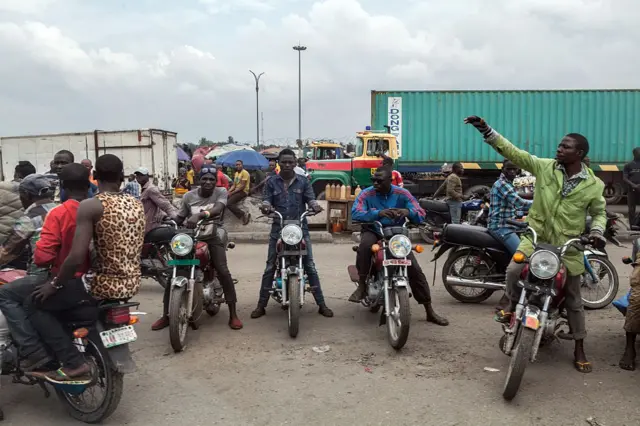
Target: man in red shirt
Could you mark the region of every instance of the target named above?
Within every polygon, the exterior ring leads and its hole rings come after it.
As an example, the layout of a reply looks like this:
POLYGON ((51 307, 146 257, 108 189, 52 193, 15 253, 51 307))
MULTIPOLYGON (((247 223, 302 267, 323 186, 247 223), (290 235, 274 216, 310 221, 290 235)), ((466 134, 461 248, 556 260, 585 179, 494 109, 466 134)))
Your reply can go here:
POLYGON ((402 188, 404 187, 403 180, 401 175, 398 171, 393 169, 394 165, 394 162, 392 158, 385 156, 383 158, 382 166, 384 167, 388 167, 392 172, 392 185, 402 188))
POLYGON ((228 190, 229 188, 229 178, 222 171, 222 165, 216 165, 217 173, 217 182, 216 186, 219 187, 223 187, 228 190))
MULTIPOLYGON (((52 361, 34 328, 29 321, 23 306, 23 301, 40 285, 49 279, 49 268, 56 274, 70 251, 75 230, 77 209, 80 202, 87 198, 89 185, 89 170, 78 163, 72 163, 63 167, 60 176, 62 187, 68 195, 67 201, 49 211, 43 223, 39 238, 35 245, 33 264, 39 268, 29 268, 35 272, 20 279, 4 285, 0 287, 0 309, 6 318, 13 337, 20 350, 20 355, 25 357, 21 360, 21 366, 25 372, 43 367, 52 361)), ((89 269, 89 253, 87 259, 78 271, 76 276, 80 276, 89 269)))

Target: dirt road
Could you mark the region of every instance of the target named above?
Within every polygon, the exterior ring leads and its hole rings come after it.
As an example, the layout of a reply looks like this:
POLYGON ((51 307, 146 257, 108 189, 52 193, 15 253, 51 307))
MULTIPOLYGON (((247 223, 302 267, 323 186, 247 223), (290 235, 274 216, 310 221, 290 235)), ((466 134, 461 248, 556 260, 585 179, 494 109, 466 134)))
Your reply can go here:
MULTIPOLYGON (((119 408, 105 424, 118 425, 332 425, 424 424, 433 425, 588 425, 587 417, 602 425, 638 425, 639 419, 640 372, 624 372, 616 366, 624 344, 621 315, 612 307, 587 313, 588 339, 585 346, 596 370, 590 375, 579 374, 572 368, 572 343, 559 342, 541 351, 539 362, 528 367, 519 396, 511 403, 503 402, 501 392, 508 359, 498 350, 499 327, 492 319, 492 308, 498 300, 497 295, 481 305, 462 305, 446 293, 439 278, 432 289, 435 308, 452 322, 447 328, 426 323, 422 308, 413 302, 411 333, 406 347, 398 353, 389 347, 383 327, 378 327, 378 317, 346 300, 354 286, 347 280, 346 263, 354 258, 350 245, 314 245, 314 253, 327 299, 336 316, 330 319, 320 317, 310 295, 306 299, 299 337, 293 341, 286 332, 286 313, 272 302, 266 317, 254 321, 248 317, 255 305, 266 252, 264 245, 242 245, 229 253, 231 269, 238 283, 239 311, 246 328, 234 332, 226 326, 226 307, 216 318, 206 319, 199 331, 190 331, 187 351, 175 355, 169 347, 168 331, 150 332, 150 325, 161 311, 162 288, 147 280, 138 298, 142 310, 150 313, 137 328, 139 339, 133 346, 140 371, 125 378, 125 393, 119 408), (313 346, 330 345, 327 353, 315 353, 313 346), (498 368, 500 372, 485 372, 484 367, 498 368)), ((45 401, 40 390, 11 384, 4 376, 0 399, 8 425, 40 424, 68 426, 71 422, 54 396, 45 401)), ((630 249, 609 249, 621 276, 621 293, 627 290, 630 269, 618 261, 630 249)), ((430 280, 433 274, 430 252, 418 256, 430 280)))

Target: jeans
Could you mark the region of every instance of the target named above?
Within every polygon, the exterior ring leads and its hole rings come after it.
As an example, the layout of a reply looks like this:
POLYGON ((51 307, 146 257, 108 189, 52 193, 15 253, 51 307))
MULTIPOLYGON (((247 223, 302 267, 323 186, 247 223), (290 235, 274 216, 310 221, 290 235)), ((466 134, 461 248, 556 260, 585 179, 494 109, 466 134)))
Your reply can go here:
MULTIPOLYGON (((278 260, 276 248, 277 242, 280 237, 280 228, 273 227, 271 231, 266 266, 262 279, 259 297, 258 306, 265 308, 268 304, 270 292, 273 285, 274 276, 276 269, 276 263, 278 260)), ((307 255, 303 257, 303 265, 314 298, 317 305, 320 306, 325 304, 324 298, 320 284, 319 276, 313 260, 312 247, 308 230, 304 228, 303 233, 303 237, 306 243, 307 255)))
POLYGON ((230 196, 229 195, 226 208, 230 211, 239 219, 243 219, 245 216, 245 212, 240 209, 239 204, 247 197, 247 193, 243 191, 239 191, 241 192, 237 192, 230 196))
MULTIPOLYGON (((567 311, 569 327, 573 335, 574 340, 583 340, 586 336, 586 327, 583 301, 581 295, 581 277, 568 275, 566 280, 565 289, 565 306, 567 311)), ((518 264, 512 261, 506 269, 506 281, 507 285, 506 294, 512 304, 512 308, 518 301, 522 290, 516 285, 519 279, 525 264, 518 264)))
POLYGON ((88 308, 94 315, 93 320, 97 319, 97 302, 86 290, 81 277, 65 282, 63 287, 43 302, 37 302, 30 297, 25 300, 25 307, 29 319, 43 340, 53 351, 58 361, 62 363, 65 368, 76 368, 84 363, 84 358, 73 343, 70 332, 63 326, 62 318, 70 317, 73 312, 88 308))
POLYGON ((507 228, 500 228, 495 230, 491 229, 487 230, 494 238, 502 243, 510 256, 512 256, 516 251, 520 243, 520 239, 517 233, 515 233, 513 229, 507 228))
MULTIPOLYGON (((412 261, 412 265, 407 270, 409 282, 412 293, 419 304, 431 304, 431 299, 430 290, 426 276, 424 274, 413 253, 406 258, 412 261)), ((381 239, 376 233, 369 231, 363 231, 360 236, 360 243, 356 258, 356 266, 361 279, 366 279, 370 273, 372 257, 371 247, 381 239)))
POLYGON ((451 200, 447 200, 446 203, 448 204, 451 218, 451 223, 456 224, 460 224, 461 220, 461 213, 462 203, 461 201, 451 200))
MULTIPOLYGON (((225 300, 227 304, 236 303, 237 299, 236 293, 231 274, 228 267, 226 253, 226 248, 217 234, 212 239, 207 241, 209 251, 211 258, 211 264, 213 267, 223 289, 225 300)), ((163 301, 163 312, 164 316, 168 316, 168 311, 171 289, 171 283, 169 282, 165 289, 163 301)))
POLYGON ((21 356, 29 356, 32 354, 46 351, 37 332, 27 317, 27 314, 23 306, 23 302, 33 293, 37 286, 46 282, 48 278, 48 274, 39 274, 37 275, 28 275, 23 278, 19 279, 7 284, 0 286, 0 309, 7 320, 8 326, 14 341, 18 347, 21 356))

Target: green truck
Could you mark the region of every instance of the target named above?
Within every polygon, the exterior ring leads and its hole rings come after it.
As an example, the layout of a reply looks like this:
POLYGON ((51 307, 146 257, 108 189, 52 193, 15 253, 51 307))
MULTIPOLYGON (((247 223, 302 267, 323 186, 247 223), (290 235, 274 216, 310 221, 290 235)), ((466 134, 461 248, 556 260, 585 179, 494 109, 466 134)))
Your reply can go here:
POLYGON ((586 136, 591 144, 589 155, 591 167, 606 184, 605 195, 609 203, 617 203, 625 196, 625 189, 622 183, 622 167, 631 159, 633 147, 640 146, 640 89, 623 90, 424 91, 371 91, 371 128, 357 133, 355 148, 351 158, 312 161, 307 164, 316 194, 322 194, 327 183, 364 187, 370 185, 371 170, 380 164, 379 154, 386 153, 397 159, 396 166, 405 179, 405 187, 418 196, 432 195, 443 181, 441 169, 445 163, 462 162, 466 170, 464 182, 466 192, 483 193, 491 186, 499 174, 502 158, 482 141, 475 130, 463 124, 463 118, 469 115, 481 115, 497 130, 518 146, 540 157, 554 157, 556 148, 563 135, 575 131, 586 136))

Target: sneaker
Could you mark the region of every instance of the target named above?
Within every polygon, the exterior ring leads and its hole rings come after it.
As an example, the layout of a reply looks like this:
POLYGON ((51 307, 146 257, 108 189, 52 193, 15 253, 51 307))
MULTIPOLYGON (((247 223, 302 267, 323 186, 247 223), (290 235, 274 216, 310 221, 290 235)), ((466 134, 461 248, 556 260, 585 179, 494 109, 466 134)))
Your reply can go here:
POLYGON ((323 305, 319 305, 319 308, 318 313, 323 316, 326 317, 330 318, 334 316, 334 314, 332 310, 325 305, 327 304, 321 304, 323 305))
POLYGON ((255 310, 251 313, 251 318, 254 319, 260 318, 266 314, 266 310, 264 307, 258 306, 257 306, 255 310))

